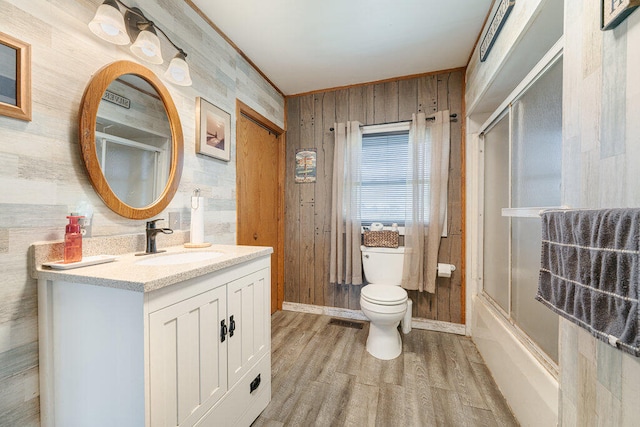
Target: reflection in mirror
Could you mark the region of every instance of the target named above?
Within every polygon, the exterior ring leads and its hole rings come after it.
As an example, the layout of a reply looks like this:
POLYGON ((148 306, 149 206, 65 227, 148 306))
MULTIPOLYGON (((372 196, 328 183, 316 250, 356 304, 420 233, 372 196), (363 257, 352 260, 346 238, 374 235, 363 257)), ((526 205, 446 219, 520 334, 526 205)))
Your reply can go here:
POLYGON ((31 94, 31 49, 30 45, 0 31, 0 115, 27 121, 32 121, 31 94))
POLYGON ((178 112, 167 89, 153 72, 142 65, 127 61, 117 61, 102 68, 94 75, 85 90, 80 107, 79 131, 82 156, 91 184, 108 207, 123 217, 134 219, 145 219, 153 217, 166 208, 177 191, 183 166, 183 136, 178 112))
POLYGON ((99 105, 96 122, 96 154, 103 173, 112 190, 119 199, 130 206, 140 208, 150 205, 160 196, 166 185, 169 175, 171 156, 171 129, 162 101, 153 87, 143 79, 135 75, 125 74, 113 81, 106 90, 99 105))
POLYGON ((17 65, 16 61, 17 55, 17 50, 0 42, 0 102, 15 106, 17 106, 17 65))

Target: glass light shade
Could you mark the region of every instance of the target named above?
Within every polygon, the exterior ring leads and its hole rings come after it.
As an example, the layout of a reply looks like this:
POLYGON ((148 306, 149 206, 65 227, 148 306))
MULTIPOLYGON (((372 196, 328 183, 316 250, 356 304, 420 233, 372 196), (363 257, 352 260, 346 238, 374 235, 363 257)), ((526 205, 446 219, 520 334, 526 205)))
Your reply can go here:
POLYGON ((171 61, 168 68, 164 74, 165 78, 174 84, 182 86, 192 86, 192 81, 190 77, 189 67, 185 60, 185 56, 181 53, 177 53, 171 61))
POLYGON ((108 0, 99 6, 93 19, 88 25, 92 32, 99 37, 105 40, 118 45, 125 45, 131 42, 125 27, 124 18, 117 5, 118 4, 108 0))
POLYGON ((148 62, 156 64, 163 64, 163 59, 161 54, 160 41, 156 34, 148 30, 142 30, 139 34, 135 42, 131 46, 130 48, 133 53, 140 58, 148 62))

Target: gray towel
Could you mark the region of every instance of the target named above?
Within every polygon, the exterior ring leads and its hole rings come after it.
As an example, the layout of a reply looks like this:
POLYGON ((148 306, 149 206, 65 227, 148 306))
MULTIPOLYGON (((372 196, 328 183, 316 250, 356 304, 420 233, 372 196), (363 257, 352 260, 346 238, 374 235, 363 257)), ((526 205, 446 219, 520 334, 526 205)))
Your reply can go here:
POLYGON ((535 298, 557 313, 589 331, 596 337, 632 355, 640 356, 640 315, 638 302, 640 282, 640 209, 607 209, 603 210, 549 210, 542 213, 542 236, 541 265, 538 292, 535 298))

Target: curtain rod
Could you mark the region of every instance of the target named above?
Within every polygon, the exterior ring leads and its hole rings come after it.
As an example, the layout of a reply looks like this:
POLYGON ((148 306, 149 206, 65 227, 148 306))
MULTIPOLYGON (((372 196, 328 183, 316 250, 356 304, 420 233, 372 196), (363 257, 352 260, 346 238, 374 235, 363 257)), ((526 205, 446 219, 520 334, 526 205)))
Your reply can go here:
MULTIPOLYGON (((378 123, 367 125, 360 125, 360 127, 369 126, 374 126, 392 124, 406 123, 410 122, 410 120, 406 120, 404 121, 398 121, 392 122, 378 123)), ((449 116, 452 120, 450 121, 454 122, 457 122, 457 114, 454 113, 449 116)), ((435 120, 435 116, 429 116, 431 117, 426 117, 426 120, 435 120)), ((331 127, 329 131, 333 132, 335 128, 331 127)))

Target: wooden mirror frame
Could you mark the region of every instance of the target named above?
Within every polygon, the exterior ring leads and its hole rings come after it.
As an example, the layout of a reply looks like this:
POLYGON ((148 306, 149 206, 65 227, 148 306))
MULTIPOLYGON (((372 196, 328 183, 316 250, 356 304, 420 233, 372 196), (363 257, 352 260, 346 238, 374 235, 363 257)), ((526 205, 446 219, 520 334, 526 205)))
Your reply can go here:
POLYGON ((183 133, 177 109, 167 89, 160 80, 152 71, 141 65, 130 61, 117 61, 102 68, 94 75, 85 90, 80 107, 79 130, 79 142, 85 166, 94 189, 108 207, 121 216, 132 219, 146 219, 154 216, 161 212, 170 203, 178 188, 183 166, 183 133), (171 132, 171 163, 168 180, 162 194, 150 205, 140 208, 133 207, 120 200, 110 187, 102 171, 97 154, 95 137, 97 114, 103 95, 111 83, 117 78, 126 74, 132 74, 142 78, 154 88, 161 98, 169 121, 171 132))

